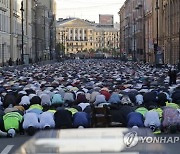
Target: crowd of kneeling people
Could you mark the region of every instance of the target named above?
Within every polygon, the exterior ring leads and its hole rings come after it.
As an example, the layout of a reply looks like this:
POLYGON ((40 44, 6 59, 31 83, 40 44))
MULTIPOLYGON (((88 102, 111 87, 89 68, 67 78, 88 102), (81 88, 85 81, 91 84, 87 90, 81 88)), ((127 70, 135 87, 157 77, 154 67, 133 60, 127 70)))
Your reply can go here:
POLYGON ((36 90, 32 88, 25 88, 15 92, 10 91, 4 96, 1 95, 0 108, 0 137, 14 137, 17 133, 22 134, 26 133, 29 135, 34 135, 39 130, 74 128, 88 128, 92 127, 92 105, 100 107, 107 105, 112 116, 112 121, 122 123, 122 127, 126 127, 130 128, 134 127, 143 128, 150 128, 155 133, 176 133, 180 131, 180 111, 179 107, 180 101, 180 85, 175 85, 168 89, 157 86, 152 88, 148 87, 134 88, 130 85, 121 86, 118 88, 112 90, 110 87, 102 85, 98 85, 92 88, 81 86, 77 88, 77 84, 62 85, 56 81, 49 85, 42 84, 38 85, 36 81, 33 83, 35 87, 39 87, 36 90))

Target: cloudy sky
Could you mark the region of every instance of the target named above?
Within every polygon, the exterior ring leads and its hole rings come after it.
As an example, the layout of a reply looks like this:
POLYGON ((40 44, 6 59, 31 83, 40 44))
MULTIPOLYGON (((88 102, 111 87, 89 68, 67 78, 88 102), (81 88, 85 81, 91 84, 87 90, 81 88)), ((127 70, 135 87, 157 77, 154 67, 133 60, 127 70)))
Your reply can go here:
POLYGON ((79 18, 86 19, 87 19, 91 21, 95 21, 98 22, 99 20, 99 14, 113 14, 115 22, 119 22, 119 18, 117 12, 118 14, 119 9, 123 4, 125 0, 86 0, 57 0, 57 18, 77 17, 79 18))

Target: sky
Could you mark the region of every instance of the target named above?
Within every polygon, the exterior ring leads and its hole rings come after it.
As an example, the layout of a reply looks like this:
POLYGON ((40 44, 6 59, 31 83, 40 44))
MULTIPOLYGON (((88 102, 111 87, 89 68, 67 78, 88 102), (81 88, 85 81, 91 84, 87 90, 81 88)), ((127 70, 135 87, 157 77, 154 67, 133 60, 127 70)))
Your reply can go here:
POLYGON ((118 13, 119 10, 123 4, 125 0, 56 0, 57 2, 57 18, 62 18, 75 17, 83 19, 86 19, 90 21, 94 21, 98 23, 99 21, 99 14, 110 14, 114 15, 114 22, 119 22, 119 18, 118 13))

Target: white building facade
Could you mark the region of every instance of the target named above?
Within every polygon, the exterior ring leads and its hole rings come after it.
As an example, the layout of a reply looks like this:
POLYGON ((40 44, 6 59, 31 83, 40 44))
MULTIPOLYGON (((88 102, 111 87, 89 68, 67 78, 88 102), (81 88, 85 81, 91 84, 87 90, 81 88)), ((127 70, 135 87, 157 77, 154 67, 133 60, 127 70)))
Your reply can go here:
MULTIPOLYGON (((21 59, 22 49, 22 21, 21 8, 21 4, 22 0, 11 0, 11 18, 10 22, 11 28, 11 59, 14 61, 18 60, 16 59, 21 59)), ((24 47, 23 45, 25 57, 31 58, 32 56, 32 12, 31 14, 32 6, 32 0, 23 0, 23 10, 24 8, 23 17, 23 22, 24 36, 23 41, 24 47)), ((27 58, 26 59, 27 61, 27 58)))
POLYGON ((9 60, 10 54, 10 23, 9 25, 10 21, 10 0, 0 0, 0 62, 1 66, 4 65, 5 62, 9 60))

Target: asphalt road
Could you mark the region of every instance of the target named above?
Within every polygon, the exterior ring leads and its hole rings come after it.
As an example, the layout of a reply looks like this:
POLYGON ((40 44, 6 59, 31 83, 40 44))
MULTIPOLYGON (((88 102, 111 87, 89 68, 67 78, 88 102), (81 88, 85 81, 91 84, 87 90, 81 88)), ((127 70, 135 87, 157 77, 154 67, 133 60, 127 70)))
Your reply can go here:
MULTIPOLYGON (((89 138, 89 140, 83 140, 89 143, 85 145, 90 145, 93 150, 94 146, 93 148, 91 144, 89 144, 92 139, 94 139, 93 143, 94 142, 95 142, 97 138, 101 139, 102 144, 101 146, 105 145, 108 140, 104 140, 107 138, 108 139, 114 139, 113 146, 115 143, 117 138, 119 138, 118 145, 117 143, 118 146, 122 145, 123 141, 123 137, 127 132, 128 131, 123 129, 118 129, 106 129, 89 129, 91 130, 85 129, 78 129, 72 130, 74 129, 66 130, 60 130, 41 131, 36 134, 33 138, 33 140, 29 140, 32 138, 26 135, 18 135, 14 138, 0 138, 0 154, 14 154, 16 150, 16 154, 24 153, 24 151, 22 152, 17 153, 16 149, 20 150, 18 149, 23 145, 24 149, 25 149, 30 152, 31 150, 35 149, 37 153, 44 153, 46 150, 46 153, 54 153, 51 151, 56 151, 58 146, 60 145, 59 142, 56 141, 57 144, 51 147, 52 144, 50 144, 53 140, 54 139, 59 139, 63 142, 62 143, 67 143, 68 145, 60 148, 62 151, 64 147, 65 148, 68 147, 68 150, 74 147, 70 146, 71 145, 77 144, 77 147, 74 149, 77 150, 79 146, 79 143, 83 144, 83 142, 78 142, 84 139, 89 138), (34 145, 34 141, 38 141, 40 144, 40 139, 42 143, 42 145, 38 145, 35 147, 34 145), (46 143, 48 144, 47 148, 44 148, 47 146, 42 146, 46 143), (62 140, 67 141, 68 138, 68 142, 64 142, 62 140), (72 142, 73 140, 73 144, 69 144, 72 142), (42 142, 43 138, 45 140, 42 142), (51 140, 46 140, 49 139, 51 140)), ((179 154, 180 140, 179 140, 175 143, 167 143, 161 144, 155 143, 151 144, 147 143, 141 143, 139 142, 135 147, 129 148, 123 148, 121 149, 123 153, 129 153, 134 152, 142 154, 158 153, 159 154, 179 154)), ((180 134, 163 134, 162 135, 158 135, 155 137, 180 137, 180 134)), ((151 135, 146 129, 137 131, 142 135, 139 136, 151 136, 151 135)), ((73 151, 76 153, 78 152, 73 151)), ((100 153, 102 152, 97 152, 100 153)))
POLYGON ((28 140, 32 137, 30 137, 25 135, 19 135, 13 138, 0 138, 0 154, 12 154, 22 145, 28 140))

